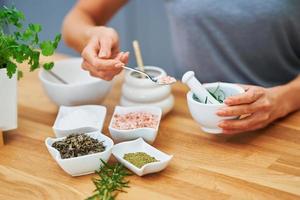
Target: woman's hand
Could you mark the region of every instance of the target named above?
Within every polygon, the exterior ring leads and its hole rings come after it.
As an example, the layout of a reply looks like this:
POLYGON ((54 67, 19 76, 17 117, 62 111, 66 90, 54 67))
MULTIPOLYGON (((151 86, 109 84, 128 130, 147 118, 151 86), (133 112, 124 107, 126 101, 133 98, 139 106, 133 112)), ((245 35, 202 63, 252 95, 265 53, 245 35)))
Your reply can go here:
POLYGON ((129 52, 123 53, 125 52, 119 52, 119 38, 117 33, 114 29, 102 26, 92 27, 88 32, 90 39, 89 41, 83 50, 81 54, 84 60, 82 64, 82 69, 89 71, 92 76, 101 78, 108 81, 113 79, 114 76, 118 74, 122 71, 122 66, 127 64, 129 56, 129 52))
POLYGON ((219 127, 223 129, 223 134, 232 134, 259 129, 266 126, 276 119, 284 116, 290 112, 289 104, 289 100, 286 95, 288 91, 284 86, 275 87, 271 88, 265 88, 256 86, 242 85, 245 89, 245 93, 227 98, 224 103, 229 106, 219 110, 216 114, 223 117, 234 116, 246 116, 241 119, 225 120, 219 123, 219 127))

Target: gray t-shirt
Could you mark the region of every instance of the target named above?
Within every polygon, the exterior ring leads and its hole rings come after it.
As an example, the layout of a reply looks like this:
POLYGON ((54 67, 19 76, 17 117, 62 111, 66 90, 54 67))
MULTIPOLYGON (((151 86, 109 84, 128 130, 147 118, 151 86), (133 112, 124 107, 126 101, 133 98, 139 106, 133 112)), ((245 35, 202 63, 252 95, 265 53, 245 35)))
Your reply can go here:
POLYGON ((173 42, 178 66, 177 69, 179 74, 183 74, 185 71, 194 70, 198 78, 203 82, 209 82, 222 81, 240 83, 255 84, 265 86, 271 86, 283 84, 288 82, 295 78, 300 72, 300 0, 187 0, 166 0, 166 6, 170 21, 173 42))

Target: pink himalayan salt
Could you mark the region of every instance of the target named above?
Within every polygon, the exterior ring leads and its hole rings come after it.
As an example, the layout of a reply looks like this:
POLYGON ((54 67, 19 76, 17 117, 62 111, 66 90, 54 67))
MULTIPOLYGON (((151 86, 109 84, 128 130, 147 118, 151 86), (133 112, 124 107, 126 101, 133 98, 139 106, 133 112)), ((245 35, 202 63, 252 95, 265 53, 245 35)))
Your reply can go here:
POLYGON ((159 80, 157 80, 159 84, 172 84, 176 82, 176 79, 174 77, 168 76, 163 76, 161 77, 157 79, 159 80))
POLYGON ((144 127, 151 128, 156 128, 159 122, 158 117, 158 116, 148 112, 130 112, 126 114, 116 114, 113 116, 112 127, 121 130, 127 130, 139 128, 146 128, 144 127))

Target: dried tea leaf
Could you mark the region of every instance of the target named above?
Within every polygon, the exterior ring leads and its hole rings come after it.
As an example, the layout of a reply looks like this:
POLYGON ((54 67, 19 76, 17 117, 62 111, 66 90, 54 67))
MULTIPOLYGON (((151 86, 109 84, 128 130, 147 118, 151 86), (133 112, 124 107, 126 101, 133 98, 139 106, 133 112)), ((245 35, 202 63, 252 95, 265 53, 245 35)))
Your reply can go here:
POLYGON ((63 159, 77 157, 96 153, 101 152, 103 152, 105 149, 103 142, 93 138, 83 133, 79 134, 72 134, 68 136, 64 139, 60 141, 56 141, 51 145, 60 152, 62 160, 63 159))

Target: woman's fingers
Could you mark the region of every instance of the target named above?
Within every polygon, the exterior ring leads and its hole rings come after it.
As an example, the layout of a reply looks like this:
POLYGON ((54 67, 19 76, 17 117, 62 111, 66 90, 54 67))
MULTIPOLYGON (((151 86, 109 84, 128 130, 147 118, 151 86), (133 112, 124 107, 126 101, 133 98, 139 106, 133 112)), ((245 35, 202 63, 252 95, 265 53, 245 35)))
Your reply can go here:
POLYGON ((219 116, 223 117, 232 116, 239 116, 247 114, 251 114, 255 112, 257 109, 257 107, 252 104, 248 105, 247 103, 246 105, 242 105, 232 106, 226 107, 219 110, 218 110, 216 114, 219 116))
POLYGON ((252 130, 263 127, 268 121, 270 118, 268 114, 264 112, 257 112, 245 118, 241 119, 239 119, 225 120, 219 123, 219 127, 222 128, 224 133, 233 132, 243 132, 247 131, 252 130))
POLYGON ((83 50, 81 54, 82 57, 89 62, 92 63, 92 62, 96 57, 97 59, 97 55, 100 48, 98 43, 98 39, 94 37, 93 37, 86 46, 83 50))
POLYGON ((126 52, 122 55, 120 59, 122 63, 124 63, 126 66, 128 63, 130 53, 128 51, 126 52))
POLYGON ((120 61, 115 60, 111 59, 102 59, 98 57, 98 53, 100 48, 98 39, 95 37, 93 37, 89 42, 82 52, 82 56, 85 61, 96 68, 97 70, 100 68, 105 69, 105 68, 113 66, 120 62, 120 61))
POLYGON ((122 67, 128 60, 128 53, 122 53, 124 52, 119 53, 113 49, 114 49, 112 39, 104 37, 99 40, 97 37, 92 37, 89 42, 82 52, 82 56, 84 60, 82 64, 82 69, 89 71, 92 76, 100 78, 106 80, 112 80, 114 76, 118 74, 122 71, 122 67))
POLYGON ((229 106, 219 109, 216 114, 219 116, 223 117, 234 116, 238 116, 250 114, 260 111, 265 109, 266 107, 263 101, 257 100, 257 101, 251 104, 245 104, 233 106, 229 106))
POLYGON ((115 60, 120 60, 122 56, 124 53, 125 52, 119 52, 115 58, 115 60))
POLYGON ((100 78, 106 80, 112 80, 115 75, 119 74, 122 70, 122 68, 118 68, 114 66, 108 67, 109 66, 99 67, 98 68, 91 64, 85 60, 84 60, 82 64, 82 68, 85 70, 89 71, 92 76, 100 78))
POLYGON ((100 50, 98 56, 101 58, 105 58, 107 59, 111 57, 111 51, 113 47, 112 46, 113 44, 111 39, 109 38, 101 38, 100 41, 100 50))
POLYGON ((93 66, 99 71, 108 71, 115 70, 116 66, 115 68, 116 65, 121 63, 120 61, 112 59, 98 59, 96 63, 93 66))
POLYGON ((95 44, 90 42, 85 48, 82 53, 82 56, 85 61, 96 68, 98 70, 110 70, 111 66, 112 67, 121 62, 119 60, 111 59, 102 59, 98 57, 97 53, 99 49, 99 47, 96 47, 95 44))
POLYGON ((263 88, 252 86, 244 93, 238 95, 232 96, 229 97, 225 99, 224 103, 230 106, 232 105, 249 104, 254 102, 258 99, 265 93, 263 88))
POLYGON ((248 128, 256 122, 259 119, 255 118, 255 114, 253 114, 243 119, 239 119, 225 120, 221 122, 220 122, 218 126, 223 129, 230 129, 228 130, 237 129, 242 129, 244 130, 248 128))
POLYGON ((128 62, 129 56, 129 52, 122 52, 118 53, 118 54, 115 58, 115 60, 119 60, 121 62, 126 65, 128 62))

